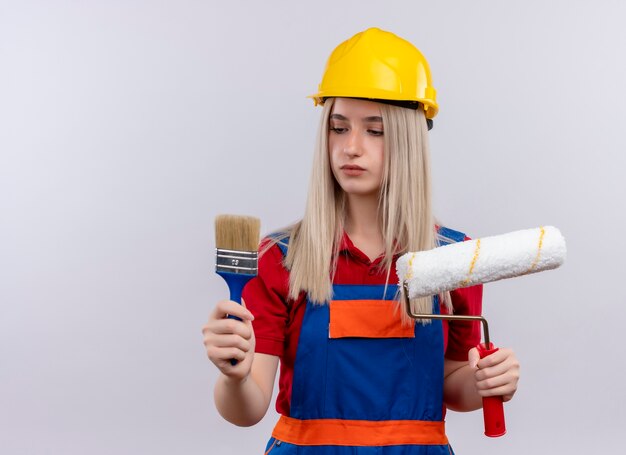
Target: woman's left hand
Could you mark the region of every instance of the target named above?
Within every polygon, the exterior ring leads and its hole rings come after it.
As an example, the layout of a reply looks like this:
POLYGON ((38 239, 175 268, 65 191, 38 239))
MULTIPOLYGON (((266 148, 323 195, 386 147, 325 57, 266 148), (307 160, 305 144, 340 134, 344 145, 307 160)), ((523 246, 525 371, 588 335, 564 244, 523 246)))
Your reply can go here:
POLYGON ((480 396, 484 397, 495 396, 502 396, 504 402, 510 401, 516 391, 520 375, 520 365, 513 351, 507 348, 501 348, 497 351, 481 359, 477 349, 473 347, 468 354, 469 365, 476 370, 474 374, 477 390, 480 396))

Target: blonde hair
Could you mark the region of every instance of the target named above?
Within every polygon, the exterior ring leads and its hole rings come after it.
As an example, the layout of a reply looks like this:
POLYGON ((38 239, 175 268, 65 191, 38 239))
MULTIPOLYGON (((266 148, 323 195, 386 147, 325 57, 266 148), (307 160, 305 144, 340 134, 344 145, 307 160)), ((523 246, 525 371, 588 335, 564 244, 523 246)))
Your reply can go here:
MULTIPOLYGON (((386 269, 388 278, 395 253, 433 249, 436 245, 435 221, 432 213, 430 159, 426 119, 422 109, 408 109, 380 103, 384 132, 384 167, 379 202, 379 218, 385 246, 381 268, 386 269)), ((289 227, 280 235, 274 238, 274 244, 289 236, 289 245, 284 263, 290 271, 289 297, 295 299, 304 291, 312 302, 322 304, 332 298, 332 283, 344 226, 345 194, 334 178, 331 168, 328 150, 329 119, 333 105, 332 97, 324 103, 316 144, 305 212, 301 221, 289 227)), ((422 298, 410 302, 414 312, 432 313, 432 298, 422 298)), ((451 310, 449 294, 443 299, 451 310)))

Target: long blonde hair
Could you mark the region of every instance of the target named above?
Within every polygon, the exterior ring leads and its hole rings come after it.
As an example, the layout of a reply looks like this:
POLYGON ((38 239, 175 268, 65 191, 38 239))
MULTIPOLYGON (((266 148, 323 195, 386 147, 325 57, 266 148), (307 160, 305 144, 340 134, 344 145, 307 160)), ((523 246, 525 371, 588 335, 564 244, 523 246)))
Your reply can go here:
MULTIPOLYGON (((385 245, 384 256, 381 266, 386 269, 389 276, 394 254, 410 251, 419 251, 431 249, 436 246, 435 222, 432 213, 430 159, 426 119, 422 109, 408 109, 380 103, 384 132, 384 168, 379 201, 379 217, 385 245)), ((289 245, 284 264, 290 270, 289 297, 295 300, 304 290, 312 302, 322 304, 332 298, 332 283, 344 225, 345 195, 332 174, 328 150, 329 119, 334 101, 331 97, 324 104, 316 144, 305 212, 301 221, 284 230, 280 236, 274 237, 276 243, 289 236, 289 245)), ((432 298, 420 298, 410 303, 415 312, 432 313, 432 298)), ((450 306, 450 299, 448 294, 443 300, 450 306)))

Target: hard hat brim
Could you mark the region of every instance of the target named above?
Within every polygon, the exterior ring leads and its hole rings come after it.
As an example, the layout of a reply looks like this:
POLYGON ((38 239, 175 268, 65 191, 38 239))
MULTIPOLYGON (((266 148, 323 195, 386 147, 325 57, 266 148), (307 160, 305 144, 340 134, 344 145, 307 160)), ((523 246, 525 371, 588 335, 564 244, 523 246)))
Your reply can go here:
MULTIPOLYGON (((347 98, 368 99, 377 102, 396 101, 399 103, 391 103, 398 105, 402 102, 417 102, 424 106, 425 115, 427 119, 432 119, 438 114, 438 105, 431 100, 423 98, 414 98, 410 99, 394 97, 390 96, 389 92, 379 91, 378 97, 376 93, 372 93, 371 89, 368 91, 374 96, 363 97, 362 92, 364 91, 356 89, 353 94, 348 93, 344 90, 342 90, 341 95, 328 90, 312 95, 306 97, 313 99, 315 106, 324 104, 325 99, 330 98, 347 98)), ((409 106, 400 106, 404 108, 409 106)))

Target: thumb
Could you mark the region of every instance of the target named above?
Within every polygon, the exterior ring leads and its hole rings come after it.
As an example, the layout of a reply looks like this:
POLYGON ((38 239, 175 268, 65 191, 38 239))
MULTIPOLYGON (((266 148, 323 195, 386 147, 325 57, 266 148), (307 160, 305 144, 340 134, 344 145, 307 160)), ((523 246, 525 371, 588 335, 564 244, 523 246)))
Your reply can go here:
POLYGON ((480 355, 477 349, 477 348, 474 347, 468 351, 468 358, 469 366, 473 369, 477 369, 477 364, 480 359, 480 355))

